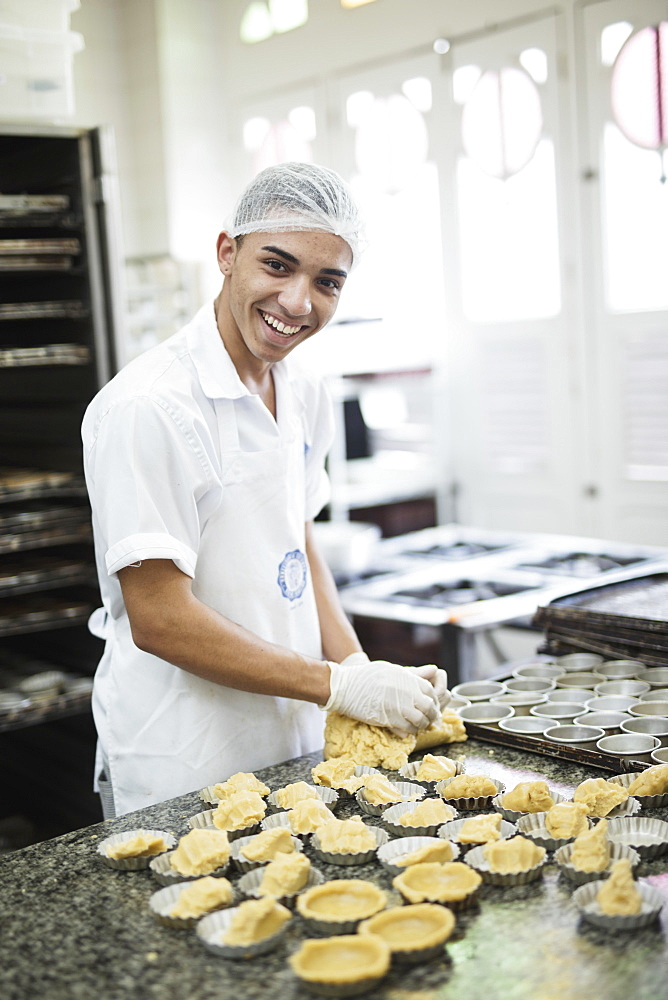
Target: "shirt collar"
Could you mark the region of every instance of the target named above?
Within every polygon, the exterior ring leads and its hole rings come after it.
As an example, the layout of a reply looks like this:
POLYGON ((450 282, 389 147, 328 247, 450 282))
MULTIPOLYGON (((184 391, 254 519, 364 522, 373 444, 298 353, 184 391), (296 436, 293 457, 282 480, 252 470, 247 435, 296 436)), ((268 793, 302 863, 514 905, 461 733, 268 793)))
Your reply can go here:
MULTIPOLYGON (((210 399, 223 398, 233 399, 252 395, 240 378, 220 335, 215 318, 215 310, 213 302, 209 302, 200 309, 186 329, 187 345, 205 395, 210 399)), ((286 360, 275 363, 273 369, 277 387, 279 382, 292 381, 296 374, 286 360)))

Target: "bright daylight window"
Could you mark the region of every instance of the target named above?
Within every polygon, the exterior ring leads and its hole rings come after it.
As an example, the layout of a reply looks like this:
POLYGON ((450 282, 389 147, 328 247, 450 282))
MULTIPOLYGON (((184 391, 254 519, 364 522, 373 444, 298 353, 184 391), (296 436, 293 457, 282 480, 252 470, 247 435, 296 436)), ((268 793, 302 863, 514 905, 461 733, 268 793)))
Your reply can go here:
POLYGON ((313 162, 312 142, 316 134, 316 119, 314 109, 305 105, 292 108, 284 119, 274 122, 263 116, 254 117, 247 120, 243 127, 243 139, 244 147, 252 156, 251 170, 253 175, 266 167, 288 161, 313 162))
POLYGON ((431 108, 431 83, 426 77, 415 77, 404 81, 399 92, 380 97, 367 90, 350 94, 346 105, 347 123, 354 131, 356 173, 350 182, 365 217, 369 246, 346 286, 345 314, 350 317, 383 318, 382 358, 378 358, 378 332, 373 333, 377 360, 384 366, 429 364, 438 350, 438 339, 443 337, 443 283, 437 167, 429 158, 428 137, 423 114, 431 108))
POLYGON ((265 40, 276 33, 283 33, 304 25, 308 19, 308 0, 268 0, 264 2, 260 0, 255 0, 248 4, 242 17, 239 32, 241 41, 250 44, 257 43, 265 40))
POLYGON ((665 181, 665 157, 668 144, 668 21, 659 25, 641 29, 626 38, 624 29, 617 32, 618 48, 611 77, 611 102, 614 121, 606 125, 604 134, 602 174, 602 203, 607 303, 612 312, 668 310, 668 239, 668 185, 665 181))
POLYGON ((457 174, 463 306, 466 317, 476 322, 495 322, 548 317, 558 313, 561 305, 554 150, 552 140, 544 135, 541 99, 537 84, 543 84, 548 78, 547 56, 541 49, 526 49, 519 57, 521 66, 483 72, 476 66, 460 66, 453 76, 453 97, 462 107, 461 131, 464 155, 459 159, 457 174))

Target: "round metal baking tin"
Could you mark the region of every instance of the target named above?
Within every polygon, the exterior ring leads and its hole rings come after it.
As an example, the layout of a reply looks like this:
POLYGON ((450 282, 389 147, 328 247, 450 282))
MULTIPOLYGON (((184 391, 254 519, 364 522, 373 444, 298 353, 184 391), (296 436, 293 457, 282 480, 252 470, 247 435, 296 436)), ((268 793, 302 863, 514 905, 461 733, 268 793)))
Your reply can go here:
POLYGON ((213 819, 215 809, 206 810, 193 816, 188 819, 188 824, 191 829, 219 829, 226 833, 230 842, 240 838, 252 835, 260 830, 260 822, 255 822, 249 826, 237 829, 229 829, 215 826, 213 819))
POLYGON ((656 700, 640 702, 629 708, 629 713, 635 717, 646 717, 651 716, 663 718, 668 717, 668 698, 664 700, 656 700))
POLYGON ((496 793, 483 796, 468 796, 451 799, 446 799, 443 793, 451 782, 456 779, 446 779, 436 784, 436 791, 443 797, 447 804, 453 806, 456 810, 471 811, 482 811, 491 809, 494 797, 505 790, 505 784, 500 780, 493 778, 488 778, 496 787, 496 793))
POLYGON ((651 757, 653 764, 661 764, 668 763, 668 747, 663 747, 662 747, 652 752, 651 757))
POLYGON ((623 758, 634 759, 645 758, 649 760, 651 752, 660 747, 661 743, 658 737, 651 735, 623 732, 616 735, 605 736, 597 741, 596 747, 602 753, 623 758))
POLYGON ((557 657, 555 661, 557 665, 562 667, 567 671, 591 671, 604 662, 604 657, 598 654, 578 653, 557 657))
POLYGON ((595 673, 587 671, 581 672, 580 671, 567 673, 556 679, 556 684, 557 688, 595 689, 601 680, 599 675, 595 673))
MULTIPOLYGON (((509 705, 513 707, 515 717, 522 716, 528 716, 531 707, 537 705, 547 703, 547 694, 543 693, 529 692, 511 692, 506 694, 495 696, 489 700, 492 704, 509 705)), ((499 720, 499 724, 502 721, 508 720, 499 720)))
POLYGON ((553 719, 555 723, 564 721, 569 722, 584 712, 580 702, 551 702, 547 701, 544 705, 539 705, 533 706, 530 710, 530 715, 540 718, 553 719))
MULTIPOLYGON (((465 818, 458 819, 449 821, 441 826, 438 831, 439 837, 450 841, 458 845, 462 853, 482 845, 478 844, 464 844, 459 842, 459 835, 463 825, 468 820, 465 818)), ((502 818, 499 830, 500 835, 498 839, 507 839, 517 833, 517 827, 512 823, 502 818)))
POLYGON ((216 911, 199 920, 196 927, 196 934, 208 951, 220 957, 231 959, 245 959, 268 953, 276 948, 284 936, 290 921, 286 921, 277 932, 262 940, 248 945, 225 945, 221 939, 228 930, 237 911, 238 907, 216 911))
POLYGON ((616 680, 604 681, 595 685, 594 690, 597 695, 602 697, 619 695, 637 698, 642 694, 650 690, 650 685, 644 681, 626 679, 628 680, 616 680))
POLYGON ((638 675, 638 679, 649 684, 652 689, 659 688, 668 688, 668 667, 650 667, 645 669, 638 675))
POLYGON ((326 863, 343 866, 350 866, 364 864, 374 859, 377 849, 388 841, 388 834, 386 830, 378 827, 366 826, 374 835, 376 842, 374 847, 362 852, 344 854, 326 851, 321 848, 317 830, 311 837, 311 846, 316 857, 326 863))
MULTIPOLYGON (((327 805, 330 809, 334 810, 339 800, 339 796, 336 790, 325 786, 313 784, 309 786, 318 798, 327 805)), ((285 806, 279 805, 276 797, 283 789, 277 789, 269 794, 267 798, 267 802, 272 811, 288 811, 294 806, 285 806)))
POLYGON ((593 689, 569 688, 557 688, 547 693, 547 702, 550 703, 576 702, 584 706, 589 699, 594 697, 593 689))
POLYGON ((515 668, 512 672, 512 676, 516 678, 530 678, 547 679, 552 680, 560 676, 565 672, 564 668, 554 664, 538 664, 534 663, 525 665, 515 668))
MULTIPOLYGON (((668 791, 659 794, 643 795, 634 792, 633 795, 640 803, 642 807, 657 808, 668 805, 668 791)), ((627 773, 616 775, 607 780, 617 783, 628 789, 632 783, 642 772, 627 772, 627 773)))
POLYGON ((573 721, 577 725, 589 725, 601 728, 607 732, 619 729, 623 723, 632 719, 632 717, 626 713, 616 712, 607 712, 600 711, 596 712, 586 712, 583 714, 575 717, 573 721))
POLYGON ((638 660, 626 659, 606 661, 595 668, 595 672, 601 675, 605 680, 626 679, 633 679, 637 678, 638 674, 646 670, 645 664, 638 660))
MULTIPOLYGON (((243 875, 237 884, 239 891, 245 896, 259 899, 266 895, 260 892, 261 883, 265 873, 265 867, 253 870, 243 875)), ((294 908, 296 897, 308 889, 325 881, 325 877, 318 869, 311 867, 308 873, 307 881, 299 890, 276 897, 276 901, 289 908, 294 908)))
POLYGON ((597 882, 591 882, 580 886, 573 894, 571 898, 583 919, 603 929, 616 932, 623 931, 633 931, 650 924, 658 919, 665 900, 663 894, 653 886, 639 879, 635 884, 641 896, 642 906, 640 913, 631 915, 611 915, 602 913, 596 899, 600 886, 597 882))
MULTIPOLYGON (((418 784, 428 790, 433 790, 440 779, 428 780, 417 777, 417 773, 424 760, 422 759, 409 762, 399 769, 399 774, 404 780, 418 784)), ((464 772, 465 766, 463 761, 451 761, 455 766, 455 772, 453 777, 464 772)))
POLYGON ((502 719, 506 719, 514 716, 515 710, 513 706, 496 703, 489 701, 483 701, 465 707, 460 710, 459 714, 463 721, 491 725, 498 724, 502 719))
MULTIPOLYGON (((520 818, 527 815, 533 815, 529 813, 511 809, 504 806, 502 800, 505 793, 500 793, 492 799, 492 806, 498 812, 508 821, 512 823, 517 823, 520 818)), ((560 793, 550 789, 550 794, 554 804, 566 801, 566 797, 560 793)))
MULTIPOLYGON (((381 818, 382 823, 394 837, 404 837, 408 834, 415 836, 436 837, 439 829, 443 825, 443 821, 425 826, 404 826, 398 821, 401 816, 415 808, 415 803, 401 803, 386 809, 381 818)), ((458 813, 455 807, 446 802, 452 812, 451 819, 457 818, 458 813)), ((422 801, 428 801, 428 797, 422 801)))
POLYGON ((472 849, 466 856, 466 863, 479 872, 485 883, 501 886, 514 886, 527 884, 539 878, 547 861, 546 855, 535 865, 525 871, 508 873, 494 872, 490 870, 489 862, 484 853, 484 844, 472 849))
MULTIPOLYGON (((423 848, 436 844, 442 844, 450 839, 446 837, 420 836, 400 838, 390 841, 378 848, 377 853, 378 860, 385 870, 394 876, 406 870, 406 866, 398 863, 405 857, 423 848)), ((460 853, 460 846, 451 841, 452 857, 448 860, 453 861, 458 860, 460 853)))
POLYGON ((603 696, 594 695, 585 701, 585 707, 586 711, 618 711, 631 713, 631 708, 641 703, 638 699, 630 696, 613 695, 603 696))
MULTIPOLYGON (((216 795, 214 791, 215 785, 209 785, 200 790, 199 797, 204 804, 212 808, 216 808, 222 799, 216 795)), ((270 792, 260 793, 263 798, 267 798, 270 792)))
POLYGON ((537 716, 524 715, 520 715, 499 722, 499 729, 513 733, 540 738, 547 728, 551 726, 554 720, 546 718, 541 718, 537 716))
MULTIPOLYGON (((515 677, 505 682, 506 691, 509 693, 523 693, 544 694, 556 688, 556 681, 555 677, 515 677)), ((557 678, 563 676, 563 674, 558 674, 557 678)))
POLYGON ((668 701, 668 692, 663 688, 655 687, 639 696, 638 701, 640 703, 656 701, 668 701))
POLYGON ((650 817, 624 817, 611 820, 608 824, 607 832, 609 841, 623 844, 636 850, 643 860, 651 860, 668 852, 668 821, 650 817))
MULTIPOLYGON (((171 916, 171 911, 177 903, 181 893, 186 887, 186 883, 181 882, 177 884, 168 885, 157 891, 149 898, 149 910, 158 922, 165 926, 178 929, 188 929, 194 927, 199 919, 206 914, 195 917, 184 918, 171 916)), ((221 904, 212 912, 236 905, 238 901, 238 892, 232 886, 232 896, 230 902, 221 904)))
POLYGON ((459 684, 452 688, 451 694, 456 697, 464 697, 472 703, 489 700, 492 696, 505 693, 506 689, 503 683, 492 681, 470 681, 459 684))
POLYGON ((547 729, 544 734, 544 738, 556 744, 571 746, 592 747, 596 745, 597 741, 605 736, 605 731, 599 727, 569 724, 555 726, 547 729))
POLYGON ((135 871, 149 868, 151 861, 160 856, 155 854, 145 857, 137 857, 117 859, 109 857, 107 850, 120 844, 133 839, 139 835, 146 835, 154 837, 161 837, 167 846, 166 850, 170 850, 176 847, 177 840, 173 834, 165 831, 141 828, 111 835, 100 842, 97 846, 97 852, 106 866, 119 870, 135 871))
MULTIPOLYGON (((422 784, 405 781, 396 782, 391 781, 400 796, 400 802, 415 802, 425 797, 426 789, 422 784)), ((364 789, 360 789, 355 795, 355 799, 362 811, 369 815, 378 817, 382 815, 386 809, 393 805, 399 803, 385 803, 375 804, 368 801, 366 797, 364 789)))
MULTIPOLYGON (((236 839, 231 845, 231 860, 233 864, 240 872, 245 873, 264 866, 270 862, 267 861, 251 861, 246 858, 243 853, 245 847, 255 839, 255 835, 236 839)), ((299 837, 292 835, 291 838, 295 852, 299 853, 303 851, 302 842, 299 837)))
POLYGON ((208 876, 219 877, 225 875, 229 867, 229 862, 215 869, 193 875, 184 875, 172 868, 171 861, 174 852, 173 850, 160 855, 150 861, 149 867, 156 880, 162 885, 172 885, 179 882, 192 881, 208 875, 208 876))
POLYGON ((601 871, 584 872, 574 867, 570 861, 573 849, 573 842, 569 843, 559 848, 554 855, 554 859, 565 876, 578 885, 608 877, 614 862, 622 858, 627 858, 631 863, 632 870, 636 868, 640 862, 640 857, 637 851, 623 844, 609 841, 610 853, 610 863, 601 871))
MULTIPOLYGON (((520 834, 533 840, 548 851, 553 852, 574 840, 575 836, 563 838, 555 838, 547 829, 546 824, 547 812, 539 813, 526 813, 517 820, 517 829, 520 834)), ((591 820, 587 818, 587 825, 591 827, 591 820)))
MULTIPOLYGON (((305 915, 302 911, 304 907, 301 903, 297 905, 297 910, 308 931, 319 936, 328 936, 343 934, 354 933, 361 922, 386 908, 388 901, 386 891, 372 885, 379 893, 376 901, 372 904, 375 908, 372 913, 362 916, 333 919, 327 919, 322 916, 305 915)), ((334 879, 333 885, 341 885, 334 879)))

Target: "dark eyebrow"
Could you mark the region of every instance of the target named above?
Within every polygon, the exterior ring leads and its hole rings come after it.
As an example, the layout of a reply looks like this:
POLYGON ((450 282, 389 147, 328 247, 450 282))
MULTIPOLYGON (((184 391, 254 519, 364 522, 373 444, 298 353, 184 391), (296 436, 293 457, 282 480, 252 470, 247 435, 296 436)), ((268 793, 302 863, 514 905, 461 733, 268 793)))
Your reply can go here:
MULTIPOLYGON (((289 262, 298 266, 300 262, 298 258, 286 251, 272 245, 262 246, 263 251, 274 253, 289 262)), ((331 268, 321 268, 319 273, 347 278, 347 272, 343 270, 331 268)))

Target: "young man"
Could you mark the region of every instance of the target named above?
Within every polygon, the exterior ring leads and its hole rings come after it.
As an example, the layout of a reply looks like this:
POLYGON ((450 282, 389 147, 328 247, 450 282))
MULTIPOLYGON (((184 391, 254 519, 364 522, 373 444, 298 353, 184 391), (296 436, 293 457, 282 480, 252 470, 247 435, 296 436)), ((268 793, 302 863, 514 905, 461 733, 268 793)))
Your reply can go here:
POLYGON ((289 354, 331 320, 360 243, 358 211, 340 177, 325 168, 296 163, 263 170, 242 195, 230 227, 217 238, 218 262, 224 278, 221 292, 181 332, 133 361, 99 392, 86 412, 82 429, 86 477, 92 506, 97 566, 104 606, 102 633, 107 644, 94 681, 93 710, 99 738, 96 771, 105 815, 117 815, 222 780, 238 770, 255 770, 323 747, 323 707, 406 732, 428 726, 447 697, 444 673, 433 666, 410 668, 367 659, 340 605, 333 579, 314 544, 310 523, 329 497, 324 463, 334 430, 329 401, 320 383, 296 369, 289 354))

